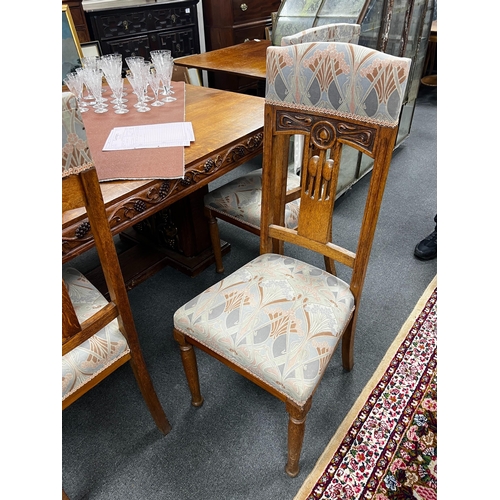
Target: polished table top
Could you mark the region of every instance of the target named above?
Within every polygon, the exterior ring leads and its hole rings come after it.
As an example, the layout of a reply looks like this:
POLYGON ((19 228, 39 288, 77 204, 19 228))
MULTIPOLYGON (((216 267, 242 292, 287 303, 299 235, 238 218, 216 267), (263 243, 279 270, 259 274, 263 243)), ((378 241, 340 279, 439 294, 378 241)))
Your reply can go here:
MULTIPOLYGON (((186 92, 185 121, 192 122, 195 133, 195 142, 185 149, 185 179, 143 180, 111 181, 101 183, 104 201, 113 234, 117 234, 184 197, 194 192, 227 172, 248 161, 262 152, 264 113, 264 99, 258 97, 202 87, 186 84, 186 92)), ((92 236, 78 236, 86 219, 82 211, 77 210, 65 214, 63 221, 63 263, 93 247, 92 236)))
POLYGON ((266 77, 266 50, 272 43, 267 40, 251 40, 240 44, 231 46, 200 54, 190 55, 175 59, 175 64, 181 66, 203 70, 218 71, 264 80, 266 77))

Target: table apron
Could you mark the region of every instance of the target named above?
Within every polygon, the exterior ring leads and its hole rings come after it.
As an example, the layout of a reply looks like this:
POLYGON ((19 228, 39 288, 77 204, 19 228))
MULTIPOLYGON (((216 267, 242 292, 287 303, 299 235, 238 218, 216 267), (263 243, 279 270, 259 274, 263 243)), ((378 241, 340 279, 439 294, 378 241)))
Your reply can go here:
MULTIPOLYGON (((113 236, 171 205, 253 158, 262 152, 263 146, 263 133, 262 128, 242 137, 239 141, 211 154, 206 158, 187 168, 183 179, 175 179, 153 180, 126 196, 106 203, 106 212, 113 236)), ((94 241, 87 218, 83 214, 68 221, 63 225, 62 238, 62 263, 66 262, 94 247, 94 241)))

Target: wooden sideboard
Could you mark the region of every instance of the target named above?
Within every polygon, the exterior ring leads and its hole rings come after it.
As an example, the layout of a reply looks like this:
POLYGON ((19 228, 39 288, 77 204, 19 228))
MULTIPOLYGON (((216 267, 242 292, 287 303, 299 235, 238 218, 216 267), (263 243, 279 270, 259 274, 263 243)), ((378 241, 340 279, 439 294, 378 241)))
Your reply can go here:
POLYGON ((171 50, 173 58, 200 52, 197 10, 196 6, 199 0, 181 0, 175 1, 150 3, 132 7, 127 7, 98 10, 87 10, 87 19, 93 39, 99 41, 103 54, 120 53, 125 57, 137 55, 150 59, 150 51, 164 49, 171 50))
POLYGON ((86 43, 91 41, 90 35, 88 27, 86 20, 85 13, 82 7, 82 0, 62 0, 62 4, 68 6, 70 10, 72 19, 79 39, 79 43, 86 43))
MULTIPOLYGON (((282 0, 203 0, 203 7, 206 47, 208 51, 242 43, 248 40, 257 39, 265 39, 266 27, 270 28, 272 23, 271 18, 271 12, 277 12, 282 0)), ((230 75, 216 74, 209 74, 210 86, 224 90, 241 91, 251 90, 257 86, 255 80, 230 75)))

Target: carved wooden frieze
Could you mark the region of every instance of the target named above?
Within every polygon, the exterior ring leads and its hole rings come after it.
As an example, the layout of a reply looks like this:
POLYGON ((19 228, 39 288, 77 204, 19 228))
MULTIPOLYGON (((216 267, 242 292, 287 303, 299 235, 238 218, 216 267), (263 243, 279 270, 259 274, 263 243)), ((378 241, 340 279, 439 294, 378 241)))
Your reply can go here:
MULTIPOLYGON (((173 179, 152 181, 127 198, 111 204, 106 207, 109 222, 112 232, 116 234, 148 217, 201 187, 223 174, 251 159, 262 150, 263 133, 258 133, 241 142, 187 170, 183 179, 173 179)), ((91 248, 94 244, 90 226, 86 218, 79 218, 73 223, 69 222, 63 230, 62 241, 62 249, 63 263, 91 248)))
POLYGON ((333 117, 329 118, 314 116, 316 115, 287 109, 277 111, 277 131, 300 130, 307 132, 311 131, 311 138, 316 146, 326 148, 330 146, 321 146, 321 144, 331 144, 336 137, 343 142, 371 154, 373 153, 373 147, 377 126, 368 124, 354 124, 350 122, 343 121, 342 118, 333 117))

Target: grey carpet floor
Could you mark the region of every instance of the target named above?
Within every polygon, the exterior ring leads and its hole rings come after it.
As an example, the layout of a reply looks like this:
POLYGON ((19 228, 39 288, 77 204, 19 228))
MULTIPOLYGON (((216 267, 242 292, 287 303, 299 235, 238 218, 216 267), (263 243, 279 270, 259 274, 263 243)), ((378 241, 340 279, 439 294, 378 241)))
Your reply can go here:
MULTIPOLYGON (((207 355, 197 352, 204 405, 199 408, 192 407, 177 347, 172 337, 172 315, 177 308, 220 278, 211 267, 193 279, 171 268, 166 268, 129 292, 131 304, 147 364, 160 400, 173 427, 166 437, 158 431, 141 397, 129 366, 122 367, 62 413, 62 485, 71 499, 119 500, 190 500, 194 499, 215 500, 292 500, 298 490, 375 369, 428 284, 437 272, 437 260, 422 262, 413 257, 414 246, 433 230, 437 204, 436 126, 437 96, 435 89, 422 89, 418 97, 411 133, 402 145, 395 151, 380 215, 360 308, 355 345, 355 366, 349 374, 342 369, 340 351, 336 352, 318 389, 308 416, 299 475, 291 480, 284 472, 287 449, 287 414, 282 403, 207 355)), ((231 272, 258 254, 258 238, 221 221, 221 237, 231 243, 231 251, 224 259, 226 273, 231 272)), ((335 215, 338 231, 351 227, 369 180, 367 175, 339 200, 335 215)), ((289 248, 287 252, 323 267, 322 258, 289 248)), ((92 258, 92 254, 70 263, 82 267, 89 266, 92 258)))

